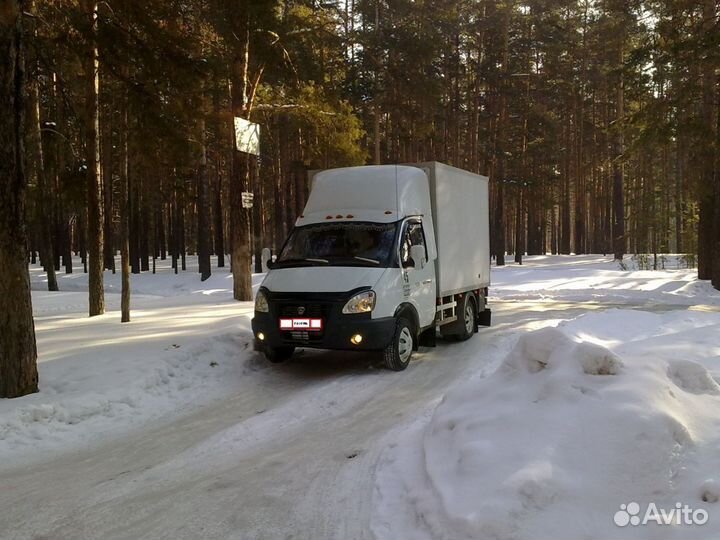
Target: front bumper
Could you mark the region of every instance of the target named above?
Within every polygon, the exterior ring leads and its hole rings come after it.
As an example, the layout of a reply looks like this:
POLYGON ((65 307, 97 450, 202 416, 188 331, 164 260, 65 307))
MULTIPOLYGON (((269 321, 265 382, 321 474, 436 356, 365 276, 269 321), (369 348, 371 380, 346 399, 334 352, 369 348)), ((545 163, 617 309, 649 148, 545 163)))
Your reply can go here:
POLYGON ((277 347, 290 346, 338 350, 382 350, 390 343, 395 331, 395 318, 389 317, 372 319, 369 313, 361 314, 342 314, 342 308, 350 297, 357 293, 358 289, 344 293, 274 293, 264 290, 269 306, 269 313, 256 312, 252 322, 252 328, 255 338, 256 351, 269 347, 277 347), (280 330, 279 319, 284 316, 292 316, 292 312, 301 305, 309 316, 323 318, 323 331, 296 331, 280 330), (362 341, 356 345, 351 342, 351 338, 357 334, 362 335, 362 341), (263 341, 257 338, 259 332, 264 335, 263 341))

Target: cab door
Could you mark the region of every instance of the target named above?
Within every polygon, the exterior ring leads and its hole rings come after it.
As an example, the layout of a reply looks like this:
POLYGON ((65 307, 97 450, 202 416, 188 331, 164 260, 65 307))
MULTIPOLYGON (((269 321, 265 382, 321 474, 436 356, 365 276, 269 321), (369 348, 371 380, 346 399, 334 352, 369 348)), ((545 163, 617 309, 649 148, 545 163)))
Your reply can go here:
POLYGON ((421 218, 411 218, 404 222, 400 245, 399 259, 403 282, 403 297, 413 305, 418 313, 421 327, 429 326, 435 319, 436 305, 435 262, 429 259, 427 244, 421 218), (422 245, 425 249, 425 261, 413 262, 409 254, 413 245, 422 245))

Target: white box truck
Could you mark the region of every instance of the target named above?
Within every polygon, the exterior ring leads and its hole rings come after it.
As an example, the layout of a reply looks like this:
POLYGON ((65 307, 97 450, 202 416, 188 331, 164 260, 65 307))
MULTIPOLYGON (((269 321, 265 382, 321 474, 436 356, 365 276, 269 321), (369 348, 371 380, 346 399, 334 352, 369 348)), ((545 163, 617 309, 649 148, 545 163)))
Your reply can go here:
POLYGON ((256 346, 272 363, 288 359, 297 347, 343 350, 379 350, 388 369, 399 371, 406 368, 413 352, 420 344, 434 346, 437 330, 444 337, 461 340, 469 339, 480 325, 490 326, 490 312, 486 304, 490 276, 488 178, 436 162, 407 165, 362 166, 314 172, 307 204, 268 272, 256 296, 252 325, 256 346))

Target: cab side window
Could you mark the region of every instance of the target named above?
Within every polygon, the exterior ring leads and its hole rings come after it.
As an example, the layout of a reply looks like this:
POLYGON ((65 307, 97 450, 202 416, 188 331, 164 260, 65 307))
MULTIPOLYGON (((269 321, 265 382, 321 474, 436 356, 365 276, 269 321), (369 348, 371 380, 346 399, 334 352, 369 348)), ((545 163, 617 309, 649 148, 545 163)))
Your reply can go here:
MULTIPOLYGON (((410 248, 415 245, 421 245, 426 246, 425 243, 424 233, 421 222, 417 221, 410 221, 406 223, 400 252, 401 262, 401 266, 404 268, 410 264, 410 248)), ((427 247, 425 247, 426 251, 426 262, 427 260, 427 247)))

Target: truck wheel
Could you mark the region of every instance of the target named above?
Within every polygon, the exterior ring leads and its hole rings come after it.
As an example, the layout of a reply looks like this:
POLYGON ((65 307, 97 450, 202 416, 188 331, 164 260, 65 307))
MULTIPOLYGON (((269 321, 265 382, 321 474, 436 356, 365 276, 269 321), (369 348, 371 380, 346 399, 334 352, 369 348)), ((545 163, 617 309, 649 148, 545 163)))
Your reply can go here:
POLYGON ((395 333, 391 342, 383 351, 384 360, 387 368, 394 371, 403 371, 408 365, 413 351, 414 341, 412 326, 408 320, 402 317, 397 319, 395 333))
POLYGON ((466 294, 463 299, 461 315, 462 314, 462 330, 459 334, 455 334, 458 341, 464 341, 469 339, 474 334, 477 327, 477 317, 475 305, 475 302, 471 294, 466 294))
POLYGON ((290 358, 294 352, 295 347, 291 346, 285 346, 281 347, 266 347, 264 351, 266 359, 272 363, 280 363, 290 358))

